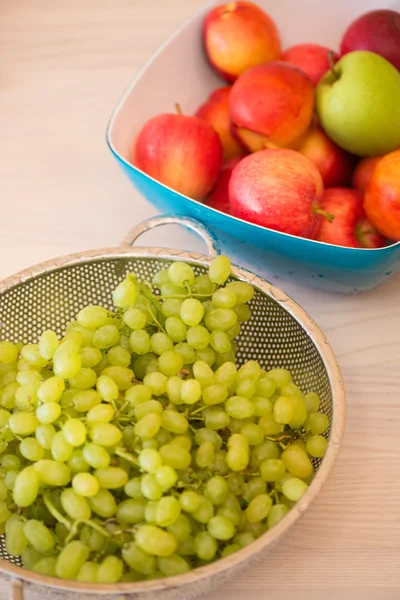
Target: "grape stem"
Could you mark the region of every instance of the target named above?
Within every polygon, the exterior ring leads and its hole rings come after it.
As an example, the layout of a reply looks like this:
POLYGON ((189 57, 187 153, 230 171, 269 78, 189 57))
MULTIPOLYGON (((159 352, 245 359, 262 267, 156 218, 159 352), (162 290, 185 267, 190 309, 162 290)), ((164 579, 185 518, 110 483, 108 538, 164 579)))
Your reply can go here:
POLYGON ((80 525, 86 525, 92 528, 105 537, 109 539, 110 535, 108 531, 96 523, 90 520, 76 520, 70 529, 70 532, 65 541, 66 545, 68 543, 77 535, 80 525))
POLYGON ((122 450, 119 450, 118 447, 115 451, 115 455, 116 454, 122 458, 123 458, 134 464, 136 466, 138 466, 138 463, 136 459, 131 455, 127 453, 122 450))
POLYGON ((47 508, 54 518, 61 523, 71 532, 72 526, 71 522, 62 515, 56 508, 47 494, 44 494, 43 497, 44 502, 47 508))

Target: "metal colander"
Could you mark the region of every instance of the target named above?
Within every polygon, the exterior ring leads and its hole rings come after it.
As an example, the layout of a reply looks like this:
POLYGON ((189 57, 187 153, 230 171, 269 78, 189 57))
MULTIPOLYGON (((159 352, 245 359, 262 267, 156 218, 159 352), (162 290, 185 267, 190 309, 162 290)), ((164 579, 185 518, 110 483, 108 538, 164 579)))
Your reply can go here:
MULTIPOLYGON (((251 359, 259 360, 263 368, 283 367, 290 370, 296 383, 305 391, 315 391, 321 396, 321 410, 331 419, 328 450, 323 460, 315 462, 317 473, 306 494, 273 529, 244 549, 224 559, 180 576, 143 582, 106 585, 64 581, 34 573, 22 568, 19 559, 8 555, 5 549, 4 540, 0 538, 0 571, 11 578, 11 593, 14 600, 23 598, 57 600, 71 598, 78 593, 80 600, 91 600, 97 597, 125 600, 133 598, 173 600, 190 597, 213 589, 239 569, 262 557, 303 513, 317 495, 328 476, 338 451, 344 427, 344 392, 340 371, 332 351, 324 335, 307 314, 279 289, 253 274, 238 267, 232 267, 232 279, 248 280, 255 288, 255 295, 251 303, 252 319, 243 325, 238 342, 237 356, 239 364, 251 359)), ((168 266, 172 260, 182 260, 191 264, 197 274, 205 273, 212 259, 217 254, 215 238, 202 224, 184 217, 157 217, 141 223, 130 232, 121 247, 81 253, 61 258, 36 266, 0 282, 0 338, 13 341, 36 342, 44 329, 50 328, 62 335, 68 322, 74 319, 78 311, 86 305, 93 303, 112 308, 112 291, 128 271, 134 271, 141 280, 150 280, 157 271, 168 266), (180 224, 196 231, 207 244, 209 256, 170 249, 132 247, 133 242, 145 231, 164 224, 180 224)))

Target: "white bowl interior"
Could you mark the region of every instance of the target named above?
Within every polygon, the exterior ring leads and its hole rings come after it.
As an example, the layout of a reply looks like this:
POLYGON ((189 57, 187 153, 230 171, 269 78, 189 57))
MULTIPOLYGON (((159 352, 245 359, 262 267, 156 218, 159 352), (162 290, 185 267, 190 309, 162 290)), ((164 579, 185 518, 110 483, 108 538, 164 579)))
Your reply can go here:
MULTIPOLYGON (((163 112, 173 112, 175 103, 179 102, 184 113, 192 114, 212 90, 225 84, 214 72, 206 60, 202 46, 201 29, 204 16, 212 6, 223 4, 223 0, 214 0, 170 36, 138 73, 118 105, 111 120, 109 130, 109 140, 115 152, 129 163, 134 139, 141 127, 148 118, 163 112)), ((359 15, 370 10, 382 8, 399 9, 399 0, 331 0, 326 2, 318 0, 257 0, 254 2, 264 9, 275 20, 281 35, 284 48, 296 43, 317 43, 337 49, 341 36, 351 21, 359 15)))

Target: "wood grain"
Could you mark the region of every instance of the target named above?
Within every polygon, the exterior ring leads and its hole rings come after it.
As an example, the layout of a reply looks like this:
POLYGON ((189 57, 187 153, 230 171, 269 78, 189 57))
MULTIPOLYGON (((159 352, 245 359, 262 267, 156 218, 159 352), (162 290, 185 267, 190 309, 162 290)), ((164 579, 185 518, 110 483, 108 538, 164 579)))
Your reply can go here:
MULTIPOLYGON (((157 46, 179 24, 202 4, 201 0, 169 0, 165 3, 133 0, 0 0, 0 277, 56 255, 117 244, 132 224, 154 213, 119 172, 105 144, 105 128, 112 109, 137 69, 157 46)), ((347 425, 343 449, 330 479, 317 501, 282 543, 261 565, 214 593, 211 600, 238 600, 246 597, 291 600, 400 600, 400 470, 399 447, 400 413, 399 379, 400 369, 400 280, 399 276, 377 290, 359 296, 349 297, 312 291, 286 282, 277 282, 307 310, 326 333, 338 357, 343 372, 347 394, 347 425)), ((7 583, 0 583, 0 600, 7 598, 7 583)), ((169 244, 177 245, 176 232, 170 232, 169 244)), ((158 238, 147 237, 150 244, 158 238)))

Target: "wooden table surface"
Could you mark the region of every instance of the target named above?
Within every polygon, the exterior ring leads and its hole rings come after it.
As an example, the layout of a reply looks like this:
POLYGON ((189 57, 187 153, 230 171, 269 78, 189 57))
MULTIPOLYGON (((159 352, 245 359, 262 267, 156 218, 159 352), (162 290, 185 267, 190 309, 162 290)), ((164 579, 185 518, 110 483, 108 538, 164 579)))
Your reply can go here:
MULTIPOLYGON (((105 144, 105 129, 110 113, 132 76, 165 36, 202 4, 202 0, 169 0, 163 3, 145 0, 0 0, 0 278, 38 262, 66 253, 117 244, 134 223, 155 213, 121 174, 105 144)), ((215 592, 209 600, 256 598, 287 600, 400 600, 400 276, 375 291, 350 297, 312 291, 284 282, 279 284, 307 310, 327 334, 342 368, 347 394, 347 422, 343 448, 328 484, 306 515, 263 563, 215 592)), ((162 241, 177 246, 176 231, 170 230, 162 241)), ((0 582, 0 600, 7 599, 7 584, 0 582)), ((188 239, 181 235, 180 243, 188 245, 188 239)), ((159 236, 147 239, 154 245, 159 236)))

